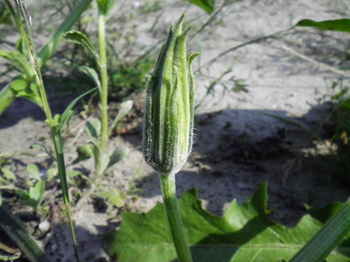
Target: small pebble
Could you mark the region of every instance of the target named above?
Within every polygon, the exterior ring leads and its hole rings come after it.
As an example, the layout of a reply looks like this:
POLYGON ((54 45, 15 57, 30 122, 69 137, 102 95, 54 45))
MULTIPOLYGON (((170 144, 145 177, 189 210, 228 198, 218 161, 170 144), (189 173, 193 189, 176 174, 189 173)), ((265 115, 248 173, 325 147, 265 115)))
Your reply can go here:
POLYGON ((50 225, 49 221, 45 220, 46 221, 42 221, 38 226, 41 232, 46 232, 50 229, 50 225))

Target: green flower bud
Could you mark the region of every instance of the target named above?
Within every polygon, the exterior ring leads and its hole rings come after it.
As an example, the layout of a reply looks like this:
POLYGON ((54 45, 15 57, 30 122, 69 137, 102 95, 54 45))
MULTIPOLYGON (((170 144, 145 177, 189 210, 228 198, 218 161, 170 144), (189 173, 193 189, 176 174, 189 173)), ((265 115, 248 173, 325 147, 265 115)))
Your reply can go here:
POLYGON ((179 171, 185 163, 192 148, 193 138, 194 96, 194 76, 191 67, 192 61, 200 53, 194 53, 190 52, 186 55, 186 38, 190 28, 189 23, 184 23, 185 14, 183 14, 176 26, 171 25, 167 40, 163 46, 159 55, 155 69, 148 86, 146 98, 146 106, 143 139, 143 151, 146 162, 150 165, 157 171, 163 174, 175 173, 179 171))

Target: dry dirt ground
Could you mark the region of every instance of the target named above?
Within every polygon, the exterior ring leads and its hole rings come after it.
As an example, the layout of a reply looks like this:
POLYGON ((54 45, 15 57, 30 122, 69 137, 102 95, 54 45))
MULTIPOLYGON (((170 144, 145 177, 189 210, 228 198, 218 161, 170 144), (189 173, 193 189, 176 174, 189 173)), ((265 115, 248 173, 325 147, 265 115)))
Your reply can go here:
MULTIPOLYGON (((283 224, 293 226, 305 212, 304 204, 318 208, 334 201, 344 201, 349 195, 349 186, 337 176, 337 170, 323 159, 329 152, 322 143, 309 136, 303 129, 267 115, 274 115, 295 122, 319 136, 326 143, 332 135, 326 124, 320 129, 320 124, 326 121, 332 109, 328 99, 332 92, 331 84, 342 76, 344 85, 348 84, 348 77, 329 70, 325 65, 347 66, 343 57, 350 39, 348 35, 331 32, 323 33, 303 28, 296 28, 284 33, 303 18, 318 20, 338 19, 349 15, 350 4, 339 0, 299 0, 295 1, 275 0, 241 0, 230 3, 199 33, 193 36, 189 42, 189 49, 201 51, 200 59, 193 64, 197 74, 196 99, 198 103, 206 98, 196 110, 196 134, 193 152, 185 167, 177 176, 178 195, 194 187, 198 187, 199 195, 208 211, 221 215, 227 204, 236 198, 242 204, 262 182, 268 181, 270 207, 278 206, 273 218, 283 224), (283 31, 281 35, 256 43, 249 44, 220 56, 223 52, 241 44, 283 31), (212 92, 206 96, 209 85, 218 78, 219 80, 212 92), (246 85, 240 93, 232 90, 241 82, 246 85), (232 68, 221 80, 220 75, 228 69, 232 68), (218 58, 212 63, 208 64, 213 58, 218 58)), ((140 149, 141 143, 141 125, 138 121, 132 132, 112 138, 110 148, 125 145, 129 147, 130 153, 105 179, 104 185, 106 189, 118 188, 128 193, 128 208, 134 211, 146 212, 161 200, 158 176, 144 163, 140 149)), ((164 39, 171 20, 175 21, 186 10, 188 19, 193 22, 195 32, 210 20, 202 10, 183 1, 159 1, 162 7, 156 11, 140 15, 141 8, 152 5, 155 1, 119 1, 116 5, 112 16, 118 23, 109 24, 110 30, 124 28, 124 33, 134 29, 137 36, 134 43, 152 45, 164 39), (130 20, 132 14, 136 15, 130 20)), ((104 234, 116 229, 120 224, 120 213, 127 208, 117 208, 102 201, 83 199, 73 206, 80 252, 83 261, 110 261, 101 241, 104 234)), ((16 100, 0 118, 0 152, 12 153, 31 152, 29 148, 42 137, 48 137, 48 129, 38 108, 25 100, 16 100)), ((52 214, 48 218, 52 229, 47 236, 46 251, 54 261, 73 261, 73 249, 70 244, 70 236, 63 218, 59 214, 57 205, 52 204, 52 214)), ((14 171, 23 174, 27 163, 38 163, 43 169, 52 163, 48 159, 31 157, 15 156, 13 161, 14 171)), ((51 98, 53 109, 59 112, 67 103, 66 99, 51 98)), ((75 158, 75 144, 71 145, 66 142, 67 163, 75 158)), ((74 167, 89 173, 90 162, 74 167)), ((81 120, 77 115, 73 123, 78 126, 81 120)), ((223 1, 218 1, 218 9, 223 1)), ((32 3, 28 9, 34 8, 32 3)))

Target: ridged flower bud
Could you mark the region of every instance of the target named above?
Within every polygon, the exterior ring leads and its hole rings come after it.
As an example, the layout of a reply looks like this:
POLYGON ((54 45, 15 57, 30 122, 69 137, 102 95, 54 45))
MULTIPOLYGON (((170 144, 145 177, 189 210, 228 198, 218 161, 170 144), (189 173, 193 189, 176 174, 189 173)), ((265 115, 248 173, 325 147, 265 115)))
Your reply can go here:
POLYGON ((192 61, 199 53, 186 52, 186 40, 190 27, 189 23, 184 22, 185 14, 183 14, 176 26, 171 25, 167 40, 163 46, 159 55, 155 69, 149 83, 146 96, 146 104, 143 139, 143 151, 146 162, 156 170, 162 174, 177 173, 185 163, 192 148, 193 138, 194 96, 194 76, 191 67, 192 61))

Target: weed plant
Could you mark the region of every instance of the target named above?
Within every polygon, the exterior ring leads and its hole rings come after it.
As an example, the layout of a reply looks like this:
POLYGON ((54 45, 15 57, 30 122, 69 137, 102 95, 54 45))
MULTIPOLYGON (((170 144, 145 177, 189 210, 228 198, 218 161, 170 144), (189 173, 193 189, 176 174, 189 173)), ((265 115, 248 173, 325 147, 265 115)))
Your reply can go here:
MULTIPOLYGON (((263 184, 248 200, 246 204, 239 205, 233 200, 222 218, 215 216, 203 210, 195 189, 190 191, 177 201, 175 186, 175 175, 185 163, 192 147, 194 104, 194 76, 191 69, 191 64, 197 53, 186 54, 186 36, 191 27, 182 18, 169 32, 168 39, 161 50, 147 92, 143 149, 145 159, 160 176, 164 201, 146 214, 128 213, 124 215, 121 228, 105 237, 109 253, 119 261, 182 261, 252 261, 258 259, 269 261, 322 261, 328 257, 329 261, 347 261, 350 255, 349 242, 345 241, 350 227, 350 201, 343 204, 334 204, 322 211, 310 211, 295 228, 288 228, 271 221, 268 216, 271 211, 267 209, 267 184, 263 184)), ((116 96, 128 96, 134 87, 143 84, 139 77, 148 71, 153 61, 144 57, 138 60, 131 66, 120 63, 115 72, 108 70, 106 24, 114 4, 112 0, 97 0, 98 44, 94 44, 85 32, 77 30, 68 31, 86 9, 91 1, 83 0, 77 3, 46 45, 37 53, 34 43, 30 17, 22 1, 16 0, 16 6, 5 0, 6 5, 21 35, 14 51, 0 51, 0 56, 11 62, 19 71, 19 75, 0 92, 0 114, 16 97, 24 97, 39 105, 44 112, 51 134, 64 202, 75 248, 75 260, 80 261, 70 210, 70 201, 68 191, 68 176, 63 150, 62 130, 73 114, 73 107, 83 96, 96 90, 92 89, 76 98, 60 115, 53 115, 47 97, 41 68, 52 55, 64 36, 68 40, 84 48, 92 62, 78 67, 88 76, 98 92, 100 111, 100 117, 86 117, 84 128, 89 139, 88 143, 77 148, 78 155, 77 162, 89 158, 94 158, 95 167, 92 178, 86 178, 91 189, 85 196, 98 195, 104 198, 120 198, 119 191, 101 192, 99 186, 106 173, 125 156, 127 150, 120 148, 110 151, 108 143, 112 131, 123 116, 127 114, 132 106, 132 101, 124 101, 115 119, 111 121, 108 114, 109 84, 123 85, 125 89, 115 91, 116 96)), ((1 189, 14 190, 26 200, 26 204, 32 206, 38 214, 47 212, 47 206, 44 201, 45 183, 37 166, 28 163, 26 171, 34 177, 28 185, 28 191, 13 187, 14 174, 8 168, 8 156, 0 155, 1 173, 1 189)), ((3 207, 0 194, 0 225, 31 261, 51 261, 48 257, 29 235, 18 220, 3 207)), ((349 129, 349 99, 345 90, 338 94, 333 99, 341 101, 337 126, 334 139, 347 145, 349 129)), ((317 22, 309 20, 302 21, 297 25, 344 31, 344 24, 349 25, 350 20, 317 22)), ((190 0, 214 18, 220 13, 215 10, 215 1, 190 0)), ((227 49, 212 61, 243 46, 263 41, 270 38, 282 35, 287 32, 280 32, 227 49)), ((161 7, 158 1, 153 5, 145 5, 142 12, 149 12, 161 7)), ((210 92, 226 74, 226 70, 220 77, 209 86, 210 92)), ((0 13, 0 17, 6 21, 8 14, 0 13)), ((222 8, 229 2, 223 1, 222 8)))

